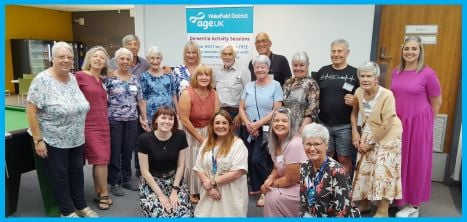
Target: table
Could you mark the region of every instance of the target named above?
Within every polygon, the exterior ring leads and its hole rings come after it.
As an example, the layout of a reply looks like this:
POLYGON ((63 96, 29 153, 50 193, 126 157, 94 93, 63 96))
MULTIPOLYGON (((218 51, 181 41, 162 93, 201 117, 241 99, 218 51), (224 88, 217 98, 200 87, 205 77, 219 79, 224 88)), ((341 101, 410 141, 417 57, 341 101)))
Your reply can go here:
POLYGON ((34 152, 32 138, 27 132, 28 124, 24 107, 19 107, 5 106, 5 158, 6 174, 5 187, 6 199, 5 197, 6 215, 8 216, 12 214, 17 210, 17 206, 20 183, 21 178, 21 174, 37 169, 37 173, 42 197, 45 210, 47 216, 59 216, 60 214, 56 203, 53 197, 51 187, 48 180, 42 163, 39 158, 34 152))

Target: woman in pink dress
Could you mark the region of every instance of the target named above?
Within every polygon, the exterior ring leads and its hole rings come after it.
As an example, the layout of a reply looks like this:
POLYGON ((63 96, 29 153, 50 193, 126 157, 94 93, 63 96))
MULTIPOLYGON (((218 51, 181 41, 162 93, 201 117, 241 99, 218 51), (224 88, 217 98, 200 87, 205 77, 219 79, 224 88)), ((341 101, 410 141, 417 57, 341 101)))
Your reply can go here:
POLYGON ((396 112, 402 122, 403 129, 402 142, 402 159, 401 168, 403 199, 397 203, 405 207, 395 215, 397 217, 418 217, 420 203, 429 201, 431 190, 431 178, 433 151, 433 135, 434 117, 438 112, 442 102, 441 93, 441 89, 439 81, 434 70, 424 64, 424 51, 420 36, 411 36, 406 38, 402 47, 401 60, 400 66, 392 72, 392 78, 391 89, 394 93, 396 104, 396 112))
POLYGON ((107 168, 110 158, 110 135, 107 108, 107 94, 102 81, 101 77, 107 73, 107 65, 109 61, 109 56, 105 49, 101 46, 96 46, 87 51, 82 68, 83 71, 78 71, 75 75, 80 89, 86 98, 90 105, 90 109, 86 116, 85 125, 85 137, 84 156, 87 160, 89 164, 93 164, 93 175, 96 197, 95 201, 99 210, 107 210, 113 201, 108 197, 107 178, 108 173, 107 168))

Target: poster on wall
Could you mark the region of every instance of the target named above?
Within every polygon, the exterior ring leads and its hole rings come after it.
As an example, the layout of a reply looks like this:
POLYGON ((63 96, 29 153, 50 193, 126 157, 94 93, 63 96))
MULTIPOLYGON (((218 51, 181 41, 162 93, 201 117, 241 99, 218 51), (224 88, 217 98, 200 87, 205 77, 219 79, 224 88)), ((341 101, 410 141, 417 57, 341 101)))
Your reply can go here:
POLYGON ((187 40, 195 41, 199 45, 201 52, 201 62, 208 65, 215 69, 219 68, 223 65, 220 56, 220 50, 222 46, 228 43, 234 45, 237 49, 237 56, 236 61, 240 64, 247 66, 251 58, 251 53, 254 41, 253 32, 253 6, 248 5, 246 6, 191 6, 186 8, 187 40))

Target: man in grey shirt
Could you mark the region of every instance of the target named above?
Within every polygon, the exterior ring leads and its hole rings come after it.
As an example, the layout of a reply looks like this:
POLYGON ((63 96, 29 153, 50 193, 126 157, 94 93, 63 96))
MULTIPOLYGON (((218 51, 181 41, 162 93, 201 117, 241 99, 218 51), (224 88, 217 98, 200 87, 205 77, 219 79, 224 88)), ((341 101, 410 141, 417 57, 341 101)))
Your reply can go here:
POLYGON ((220 48, 220 56, 223 62, 222 68, 215 70, 214 74, 215 80, 215 87, 219 97, 221 108, 229 112, 234 120, 234 125, 237 130, 241 122, 240 117, 238 114, 239 103, 243 90, 247 83, 251 81, 250 73, 246 66, 242 66, 235 61, 237 51, 235 46, 231 44, 227 44, 220 48))
MULTIPOLYGON (((135 35, 130 34, 130 35, 125 36, 122 40, 123 47, 124 47, 131 51, 133 55, 133 63, 129 70, 132 74, 137 76, 139 79, 140 75, 149 69, 149 64, 146 59, 138 56, 139 48, 140 50, 140 42, 139 38, 135 35)), ((109 71, 112 71, 117 70, 118 66, 117 62, 115 57, 110 60, 109 69, 109 71)))

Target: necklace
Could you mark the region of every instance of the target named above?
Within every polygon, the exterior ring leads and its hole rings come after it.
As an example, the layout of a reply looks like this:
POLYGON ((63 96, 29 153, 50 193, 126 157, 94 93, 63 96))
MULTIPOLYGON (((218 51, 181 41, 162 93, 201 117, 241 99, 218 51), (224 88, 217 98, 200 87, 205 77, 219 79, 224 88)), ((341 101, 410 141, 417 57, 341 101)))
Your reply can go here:
POLYGON ((163 144, 163 148, 161 149, 166 150, 168 145, 169 144, 172 137, 172 134, 170 134, 168 138, 165 140, 163 140, 162 141, 161 136, 157 135, 156 131, 154 131, 154 134, 161 144, 163 144), (165 141, 165 145, 163 142, 165 141))
MULTIPOLYGON (((171 136, 166 142, 163 148, 163 150, 166 150, 169 143, 171 139, 171 136)), ((161 142, 162 142, 162 141, 161 140, 161 142)))

